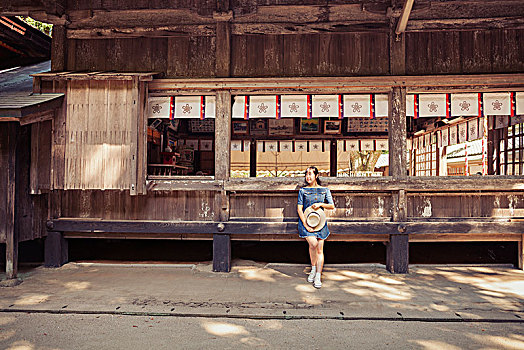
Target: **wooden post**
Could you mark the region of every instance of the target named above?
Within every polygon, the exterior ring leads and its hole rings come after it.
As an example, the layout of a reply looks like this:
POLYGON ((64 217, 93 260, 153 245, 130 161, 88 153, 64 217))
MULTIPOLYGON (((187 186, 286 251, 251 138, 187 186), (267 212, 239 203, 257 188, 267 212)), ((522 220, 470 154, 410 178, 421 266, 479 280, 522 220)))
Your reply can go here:
POLYGON ((231 245, 230 236, 226 234, 213 234, 213 271, 218 272, 230 272, 231 268, 231 245))
POLYGON ((20 140, 19 139, 20 125, 16 122, 9 122, 7 126, 8 128, 8 153, 7 176, 7 192, 6 215, 7 222, 6 225, 6 279, 17 279, 18 265, 18 242, 19 234, 18 232, 19 224, 17 216, 18 206, 18 188, 17 184, 18 164, 18 157, 20 140))
POLYGON ((337 149, 337 140, 331 140, 330 145, 330 177, 336 177, 337 175, 337 154, 338 156, 337 149))
POLYGON ((51 49, 51 71, 55 72, 62 71, 66 71, 67 49, 67 45, 66 30, 65 26, 61 25, 53 25, 53 33, 51 49))
POLYGON ((44 245, 45 254, 44 259, 44 267, 59 267, 68 262, 68 242, 63 236, 62 232, 48 232, 44 245))
POLYGON ((518 268, 522 270, 524 270, 524 235, 523 233, 521 239, 518 243, 518 268))
MULTIPOLYGON (((406 127, 406 92, 405 88, 393 87, 389 100, 389 106, 390 114, 388 127, 389 133, 389 152, 390 174, 393 178, 400 179, 407 177, 406 140, 407 136, 406 127)), ((399 234, 392 234, 387 245, 386 268, 392 273, 408 273, 409 253, 409 249, 408 234, 403 234, 402 226, 399 223, 399 234)), ((392 221, 401 223, 406 220, 406 194, 404 190, 400 190, 392 193, 393 199, 392 221)))
MULTIPOLYGON (((220 180, 227 181, 230 175, 231 125, 231 95, 229 91, 221 91, 217 93, 216 100, 215 137, 215 179, 220 180)), ((213 234, 213 270, 219 272, 229 272, 231 268, 231 249, 230 236, 221 234, 213 234)), ((215 203, 220 203, 220 209, 219 217, 220 221, 225 221, 229 220, 229 201, 228 194, 224 191, 216 192, 215 196, 220 197, 215 200, 215 203)))
POLYGON ((395 32, 395 22, 393 17, 390 22, 390 33, 389 37, 390 41, 390 71, 392 75, 405 75, 406 71, 405 52, 405 32, 397 35, 395 32))

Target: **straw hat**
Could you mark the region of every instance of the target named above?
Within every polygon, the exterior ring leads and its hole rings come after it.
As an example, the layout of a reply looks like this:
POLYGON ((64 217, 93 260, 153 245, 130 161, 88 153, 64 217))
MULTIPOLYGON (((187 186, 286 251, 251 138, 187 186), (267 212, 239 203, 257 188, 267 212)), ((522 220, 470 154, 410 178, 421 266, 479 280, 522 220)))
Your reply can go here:
POLYGON ((323 209, 319 208, 320 209, 314 210, 310 205, 304 212, 304 217, 305 215, 307 225, 311 227, 314 231, 318 231, 322 229, 325 225, 326 223, 326 215, 323 209))

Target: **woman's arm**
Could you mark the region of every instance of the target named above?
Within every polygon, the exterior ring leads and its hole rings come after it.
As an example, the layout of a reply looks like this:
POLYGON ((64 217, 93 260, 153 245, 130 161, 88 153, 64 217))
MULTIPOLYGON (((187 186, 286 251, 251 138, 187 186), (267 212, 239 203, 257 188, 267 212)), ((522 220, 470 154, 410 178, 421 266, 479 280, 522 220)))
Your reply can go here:
POLYGON ((327 189, 326 194, 325 202, 319 202, 312 204, 313 209, 316 209, 314 210, 321 208, 331 210, 335 209, 335 207, 333 199, 331 193, 329 189, 327 189))

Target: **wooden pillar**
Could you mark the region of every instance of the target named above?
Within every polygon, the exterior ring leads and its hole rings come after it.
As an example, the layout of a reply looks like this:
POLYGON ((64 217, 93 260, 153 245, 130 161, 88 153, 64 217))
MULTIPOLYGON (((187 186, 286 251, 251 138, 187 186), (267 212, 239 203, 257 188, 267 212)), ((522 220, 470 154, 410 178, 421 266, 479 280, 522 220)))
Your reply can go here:
POLYGON ((390 25, 390 36, 389 34, 390 42, 390 69, 391 75, 406 75, 405 49, 405 35, 404 33, 397 35, 395 32, 396 22, 396 18, 391 18, 390 25))
POLYGON ((19 164, 18 158, 20 139, 19 135, 20 131, 20 125, 16 122, 9 122, 7 126, 8 130, 7 134, 8 140, 8 153, 7 176, 7 188, 6 217, 7 221, 6 226, 6 279, 17 279, 18 265, 18 246, 19 232, 18 234, 19 222, 17 217, 18 205, 18 188, 17 179, 19 164))
POLYGON ((524 270, 524 234, 522 234, 521 239, 518 243, 518 268, 522 270, 524 270))
MULTIPOLYGON (((407 177, 407 172, 406 141, 407 137, 406 126, 406 89, 399 87, 393 87, 392 91, 389 96, 389 107, 390 113, 388 129, 389 131, 389 152, 390 174, 393 178, 402 179, 407 177)), ((399 224, 399 233, 390 235, 390 239, 387 245, 386 268, 393 273, 408 273, 409 249, 408 235, 403 232, 402 225, 399 224)), ((404 190, 400 190, 392 193, 393 200, 392 221, 401 223, 406 220, 406 194, 404 190)))
POLYGON ((337 177, 337 154, 338 156, 337 149, 337 140, 331 140, 330 145, 330 177, 337 177))
POLYGON ((45 247, 44 266, 47 267, 59 267, 68 262, 68 242, 63 236, 62 232, 48 232, 47 236, 44 243, 45 247))
MULTIPOLYGON (((217 93, 216 104, 215 135, 215 180, 227 181, 230 177, 231 147, 231 95, 229 91, 221 91, 217 93)), ((231 268, 231 250, 230 235, 214 234, 213 239, 213 270, 219 272, 229 272, 231 268)), ((215 203, 220 203, 220 211, 218 219, 221 221, 229 221, 229 198, 226 191, 221 191, 214 194, 218 197, 215 203)))
POLYGON ((53 25, 53 33, 51 49, 51 71, 55 72, 66 71, 67 49, 67 45, 66 30, 65 26, 61 25, 53 25))

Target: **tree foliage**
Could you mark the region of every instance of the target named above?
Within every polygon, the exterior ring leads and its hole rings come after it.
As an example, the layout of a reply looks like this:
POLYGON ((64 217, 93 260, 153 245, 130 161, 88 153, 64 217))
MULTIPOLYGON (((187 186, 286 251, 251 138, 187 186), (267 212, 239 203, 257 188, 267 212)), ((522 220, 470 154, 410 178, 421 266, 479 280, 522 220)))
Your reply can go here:
POLYGON ((51 24, 41 22, 37 21, 30 17, 22 16, 18 16, 16 17, 23 21, 40 31, 46 34, 47 35, 52 37, 52 31, 53 25, 51 24))

